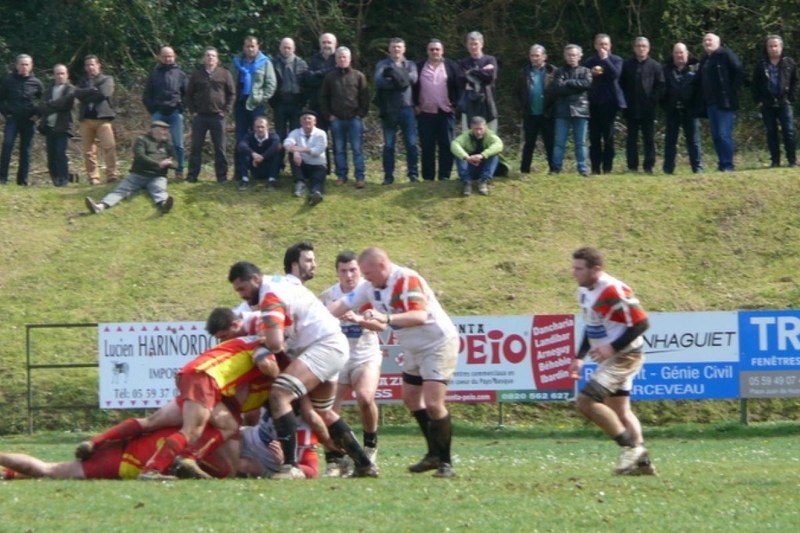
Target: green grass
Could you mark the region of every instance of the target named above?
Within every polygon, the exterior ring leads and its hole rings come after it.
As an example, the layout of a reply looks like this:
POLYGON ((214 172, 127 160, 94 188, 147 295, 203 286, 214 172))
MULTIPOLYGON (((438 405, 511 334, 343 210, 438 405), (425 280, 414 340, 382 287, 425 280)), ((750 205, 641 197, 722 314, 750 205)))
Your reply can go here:
MULTIPOLYGON (((454 461, 458 478, 438 481, 426 474, 410 475, 404 468, 422 453, 420 438, 412 426, 395 426, 382 430, 380 453, 381 475, 379 479, 326 479, 283 483, 266 480, 185 481, 170 483, 91 481, 22 481, 0 482, 3 516, 2 531, 142 531, 147 529, 232 532, 255 531, 582 531, 794 531, 800 518, 793 496, 798 489, 800 430, 796 424, 763 424, 745 428, 734 424, 686 425, 648 431, 648 444, 659 472, 659 477, 618 477, 611 475, 618 448, 595 430, 567 430, 548 427, 496 430, 459 422, 454 442, 454 461)), ((0 450, 33 452, 53 461, 67 459, 83 434, 51 433, 34 436, 0 437, 0 450)))
MULTIPOLYGON (((291 243, 307 238, 315 243, 320 268, 309 288, 318 292, 335 281, 332 259, 341 250, 376 245, 386 248, 395 262, 416 268, 429 280, 447 310, 454 315, 574 313, 575 286, 570 274, 570 253, 579 246, 592 243, 607 252, 607 270, 632 284, 649 311, 689 311, 800 307, 800 258, 794 245, 800 238, 800 172, 796 169, 762 170, 754 157, 737 162, 741 171, 730 173, 681 174, 669 177, 618 173, 600 178, 583 179, 574 174, 513 176, 496 180, 489 197, 463 198, 455 181, 381 186, 378 163, 370 161, 367 189, 328 186, 325 202, 313 209, 291 196, 288 184, 272 194, 261 187, 243 194, 232 184, 221 186, 211 182, 169 185, 177 204, 169 215, 160 217, 144 194, 98 216, 87 214, 82 198, 90 194, 98 199, 113 187, 80 185, 58 190, 41 183, 26 189, 11 185, 0 188, 0 370, 5 380, 0 392, 0 435, 25 429, 25 325, 38 323, 188 320, 203 320, 211 307, 238 303, 226 279, 228 267, 237 260, 251 260, 268 272, 282 271, 282 252, 291 243)), ((39 371, 35 380, 37 406, 51 399, 79 404, 93 401, 96 373, 87 371, 39 371)), ((93 337, 60 330, 39 334, 34 341, 34 363, 97 361, 93 337)), ((43 427, 85 427, 97 419, 76 412, 44 417, 43 427)), ((722 402, 695 408, 709 421, 736 417, 736 405, 722 402)), ((798 400, 771 402, 764 417, 797 417, 798 400)), ((675 409, 674 402, 654 410, 653 421, 675 409)))

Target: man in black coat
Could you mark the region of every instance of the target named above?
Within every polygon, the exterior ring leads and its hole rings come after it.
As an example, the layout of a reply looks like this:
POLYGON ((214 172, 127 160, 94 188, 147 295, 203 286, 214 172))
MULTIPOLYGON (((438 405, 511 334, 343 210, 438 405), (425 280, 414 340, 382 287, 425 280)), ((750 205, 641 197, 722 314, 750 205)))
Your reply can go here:
POLYGON ((44 90, 43 84, 33 75, 33 61, 30 55, 20 54, 16 59, 14 72, 7 75, 0 82, 0 111, 5 118, 4 134, 0 159, 0 184, 7 184, 11 157, 16 137, 20 136, 20 146, 19 161, 16 180, 18 185, 27 186, 31 149, 35 128, 35 121, 37 114, 37 105, 42 97, 44 90))
POLYGON ((698 72, 699 64, 697 60, 689 57, 688 49, 684 43, 676 43, 673 48, 671 61, 663 65, 665 84, 665 92, 662 102, 665 113, 666 129, 665 133, 663 170, 665 174, 674 174, 678 136, 681 129, 683 130, 692 172, 696 173, 703 172, 698 114, 699 104, 699 77, 698 72))
POLYGON ((652 174, 655 163, 655 118, 657 107, 664 90, 664 79, 661 64, 649 57, 650 43, 646 37, 639 36, 635 39, 633 45, 634 57, 624 62, 620 82, 628 108, 624 111, 627 127, 626 158, 628 171, 637 171, 639 166, 637 139, 641 130, 644 152, 643 169, 645 173, 652 174))

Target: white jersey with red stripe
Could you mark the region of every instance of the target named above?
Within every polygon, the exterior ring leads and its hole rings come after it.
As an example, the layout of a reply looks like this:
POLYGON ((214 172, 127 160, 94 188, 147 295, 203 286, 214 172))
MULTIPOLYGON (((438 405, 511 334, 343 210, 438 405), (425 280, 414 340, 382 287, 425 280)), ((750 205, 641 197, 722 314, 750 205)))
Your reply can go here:
POLYGON ((283 276, 264 276, 259 294, 258 308, 260 315, 258 326, 259 332, 274 328, 283 328, 287 355, 295 359, 318 340, 341 333, 339 322, 309 289, 283 276))
MULTIPOLYGON (((374 361, 379 362, 382 360, 382 354, 380 348, 380 341, 377 332, 366 329, 359 325, 348 321, 341 320, 340 322, 342 331, 349 341, 350 347, 350 362, 358 364, 374 361)), ((345 294, 338 283, 326 289, 320 296, 320 299, 326 306, 338 300, 345 294)), ((372 307, 369 303, 355 310, 359 315, 372 307)), ((364 284, 369 284, 362 278, 356 288, 364 284)))
MULTIPOLYGON (((642 320, 647 319, 647 314, 641 306, 632 289, 622 281, 604 272, 592 288, 578 287, 578 299, 582 312, 588 340, 592 348, 613 342, 617 339, 630 327, 642 320)), ((643 337, 639 336, 621 351, 629 351, 640 350, 643 344, 643 337)))
POLYGON ((369 302, 375 310, 392 314, 410 311, 425 311, 427 315, 426 322, 420 326, 406 327, 390 326, 394 331, 399 345, 404 349, 422 352, 435 349, 449 340, 458 336, 457 329, 436 298, 433 292, 423 277, 414 270, 392 264, 385 287, 377 288, 368 282, 360 285, 345 296, 343 300, 350 309, 358 309, 369 302))
POLYGON ((246 302, 243 302, 233 309, 234 314, 242 320, 242 328, 244 335, 257 335, 257 328, 260 318, 260 314, 258 311, 254 311, 246 302))

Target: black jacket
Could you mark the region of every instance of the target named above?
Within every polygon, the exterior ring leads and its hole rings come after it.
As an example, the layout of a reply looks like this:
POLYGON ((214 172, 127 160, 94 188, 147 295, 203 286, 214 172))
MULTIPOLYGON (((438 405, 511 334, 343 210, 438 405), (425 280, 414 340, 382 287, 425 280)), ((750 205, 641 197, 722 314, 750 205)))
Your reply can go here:
POLYGON ((665 82, 665 90, 661 102, 666 113, 670 114, 677 111, 688 110, 693 116, 701 116, 699 108, 701 104, 699 80, 699 62, 692 57, 683 68, 678 68, 671 61, 663 65, 663 70, 665 82))
POLYGON ((735 111, 739 109, 739 91, 743 81, 743 67, 738 57, 729 49, 720 46, 713 54, 704 56, 699 67, 702 91, 702 99, 706 105, 717 105, 720 109, 735 111))
MULTIPOLYGON (((516 81, 513 95, 515 106, 520 113, 526 116, 530 114, 530 105, 529 101, 530 93, 530 64, 520 70, 516 81)), ((552 117, 554 112, 555 96, 553 89, 553 80, 556 69, 551 64, 547 63, 544 68, 545 69, 544 80, 544 115, 547 117, 552 117)))
POLYGON ((7 117, 12 117, 18 120, 26 120, 36 115, 38 101, 42 98, 44 91, 43 83, 32 75, 23 77, 15 72, 7 75, 0 82, 0 112, 7 117))
POLYGON ((639 61, 635 58, 631 58, 624 61, 620 82, 628 108, 624 111, 626 118, 639 118, 651 119, 655 117, 658 104, 664 93, 664 77, 661 64, 649 57, 643 61, 639 61))
POLYGON ((38 113, 41 117, 39 130, 43 133, 65 133, 71 136, 73 133, 72 129, 73 125, 74 92, 75 88, 72 84, 66 83, 60 97, 56 99, 53 98, 53 86, 51 86, 45 91, 43 100, 38 107, 38 113), (55 122, 51 130, 47 124, 48 116, 55 113, 56 115, 55 122))
POLYGON ((797 95, 798 85, 798 79, 797 66, 793 59, 783 56, 778 63, 778 90, 777 95, 773 95, 769 86, 769 59, 765 58, 757 62, 753 71, 751 87, 754 100, 766 107, 794 103, 797 95))
POLYGON ((188 80, 188 76, 176 64, 168 65, 161 64, 153 71, 146 82, 142 100, 149 113, 159 112, 167 116, 175 111, 182 112, 184 107, 184 102, 188 80))
POLYGON ((585 66, 570 67, 566 65, 556 70, 554 76, 555 110, 554 114, 555 118, 590 118, 588 92, 592 83, 591 71, 585 66))
POLYGON ((111 99, 114 93, 114 79, 110 76, 102 74, 98 74, 95 78, 91 79, 87 77, 80 81, 75 91, 75 97, 80 101, 80 108, 79 121, 88 118, 95 118, 103 120, 113 120, 115 117, 115 113, 111 104, 111 99))

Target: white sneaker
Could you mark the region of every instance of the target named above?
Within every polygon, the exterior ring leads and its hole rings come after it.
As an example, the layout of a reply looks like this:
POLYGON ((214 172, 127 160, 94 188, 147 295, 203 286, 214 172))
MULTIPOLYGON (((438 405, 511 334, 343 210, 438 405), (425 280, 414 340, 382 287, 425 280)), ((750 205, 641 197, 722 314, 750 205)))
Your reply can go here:
POLYGON ((105 204, 101 203, 94 202, 92 198, 86 196, 85 201, 86 207, 94 214, 98 214, 102 212, 105 208, 105 204))
POLYGON ((284 480, 305 479, 305 475, 303 471, 293 465, 289 464, 283 464, 278 472, 274 473, 271 479, 278 480, 284 480))
POLYGON ((327 463, 325 471, 323 477, 342 477, 342 471, 341 460, 337 459, 338 460, 333 460, 327 463))
POLYGON ((627 447, 623 447, 617 465, 614 472, 621 475, 627 474, 634 470, 638 469, 640 460, 648 453, 644 446, 638 445, 639 446, 627 447))

